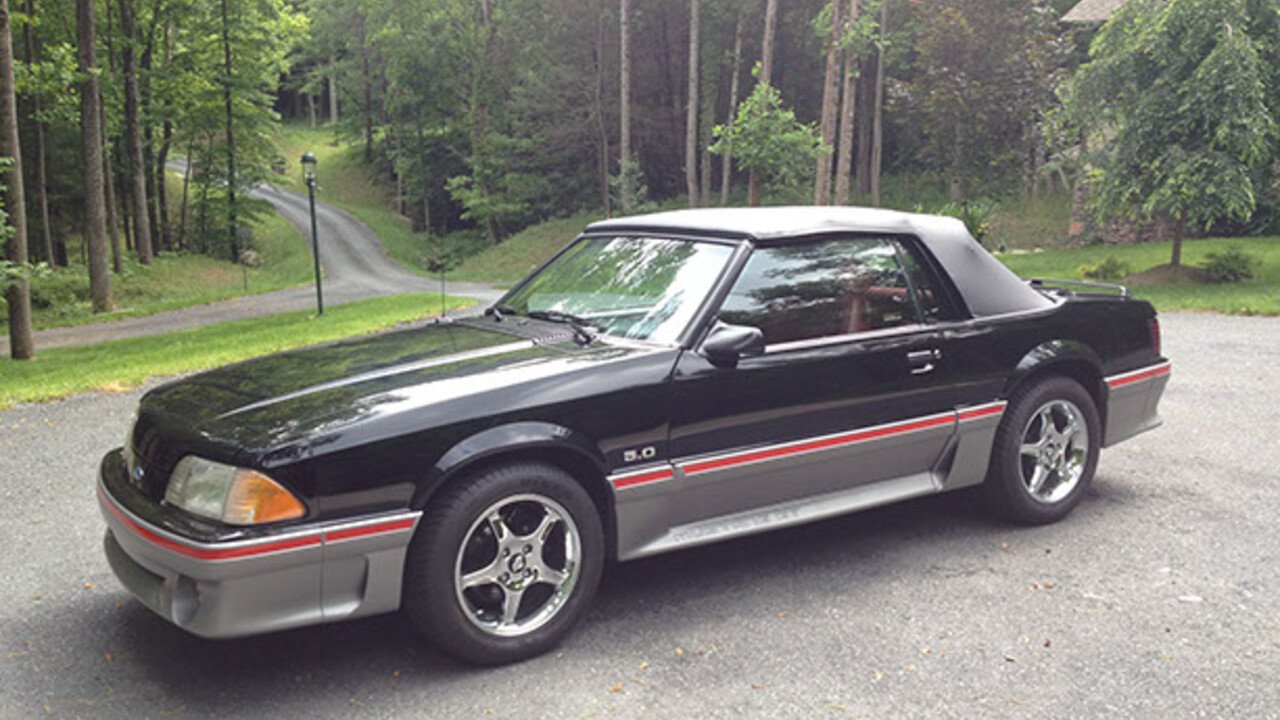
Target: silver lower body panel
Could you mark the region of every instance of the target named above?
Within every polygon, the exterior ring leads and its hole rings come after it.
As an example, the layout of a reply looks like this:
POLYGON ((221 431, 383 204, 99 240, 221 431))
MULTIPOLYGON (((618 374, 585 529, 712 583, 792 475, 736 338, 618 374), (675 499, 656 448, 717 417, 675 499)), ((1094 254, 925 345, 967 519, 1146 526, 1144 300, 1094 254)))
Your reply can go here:
POLYGON ((232 638, 398 610, 405 557, 420 513, 405 513, 309 527, 268 539, 228 544, 199 544, 145 523, 112 498, 104 486, 99 486, 100 505, 108 526, 103 545, 110 566, 121 583, 147 607, 182 629, 206 638, 232 638))

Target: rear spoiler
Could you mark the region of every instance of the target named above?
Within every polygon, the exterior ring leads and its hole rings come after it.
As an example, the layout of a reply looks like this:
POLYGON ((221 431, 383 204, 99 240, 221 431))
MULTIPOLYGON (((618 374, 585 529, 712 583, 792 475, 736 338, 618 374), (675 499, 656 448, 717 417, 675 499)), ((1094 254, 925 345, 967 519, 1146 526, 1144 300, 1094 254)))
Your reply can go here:
POLYGON ((1027 281, 1030 286, 1037 289, 1066 291, 1075 294, 1078 288, 1083 290, 1082 294, 1096 294, 1113 295, 1127 299, 1131 296, 1127 286, 1115 284, 1059 279, 1032 278, 1027 281))

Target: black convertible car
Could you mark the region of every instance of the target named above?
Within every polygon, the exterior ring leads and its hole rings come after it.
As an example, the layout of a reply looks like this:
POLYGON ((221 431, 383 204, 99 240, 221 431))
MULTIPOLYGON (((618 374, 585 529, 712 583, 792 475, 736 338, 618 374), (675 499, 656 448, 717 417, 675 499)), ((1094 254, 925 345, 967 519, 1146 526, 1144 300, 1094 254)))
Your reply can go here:
POLYGON ((1157 405, 1169 377, 1154 310, 1119 287, 1019 280, 951 219, 863 209, 777 208, 683 211, 599 222, 482 315, 260 358, 184 379, 146 393, 124 447, 105 456, 97 489, 107 526, 105 552, 121 583, 166 620, 203 637, 232 637, 403 609, 428 638, 460 658, 483 663, 509 662, 547 650, 565 635, 591 602, 606 559, 626 560, 979 484, 993 508, 1016 522, 1041 523, 1062 519, 1081 500, 1102 449, 1158 425, 1157 405))

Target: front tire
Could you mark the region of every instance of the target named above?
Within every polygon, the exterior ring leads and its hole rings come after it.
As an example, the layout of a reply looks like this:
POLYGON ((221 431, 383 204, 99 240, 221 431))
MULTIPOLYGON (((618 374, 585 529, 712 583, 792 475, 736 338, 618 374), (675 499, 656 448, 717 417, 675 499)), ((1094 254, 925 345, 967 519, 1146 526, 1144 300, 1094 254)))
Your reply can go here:
POLYGON ((1049 376, 1019 387, 1011 398, 1005 415, 997 431, 985 488, 989 507, 999 515, 1014 522, 1032 525, 1056 522, 1069 514, 1082 499, 1095 472, 1101 440, 1099 415, 1092 397, 1080 384, 1066 377, 1049 376))
POLYGON ((588 493, 573 477, 556 466, 535 462, 515 462, 494 466, 447 489, 431 506, 408 551, 403 608, 414 625, 443 651, 469 662, 488 665, 515 662, 546 652, 560 642, 587 610, 599 582, 603 565, 604 545, 599 515, 588 493))

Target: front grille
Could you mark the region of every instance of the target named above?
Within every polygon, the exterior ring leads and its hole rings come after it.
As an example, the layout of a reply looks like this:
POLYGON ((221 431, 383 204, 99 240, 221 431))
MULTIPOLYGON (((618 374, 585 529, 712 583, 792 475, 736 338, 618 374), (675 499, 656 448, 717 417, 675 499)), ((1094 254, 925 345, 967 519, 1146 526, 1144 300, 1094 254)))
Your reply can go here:
POLYGON ((144 416, 139 418, 131 438, 136 459, 136 466, 142 472, 132 471, 130 480, 138 490, 157 502, 163 498, 168 480, 181 455, 173 443, 169 442, 150 419, 144 416))

